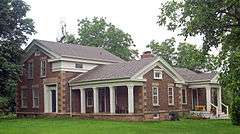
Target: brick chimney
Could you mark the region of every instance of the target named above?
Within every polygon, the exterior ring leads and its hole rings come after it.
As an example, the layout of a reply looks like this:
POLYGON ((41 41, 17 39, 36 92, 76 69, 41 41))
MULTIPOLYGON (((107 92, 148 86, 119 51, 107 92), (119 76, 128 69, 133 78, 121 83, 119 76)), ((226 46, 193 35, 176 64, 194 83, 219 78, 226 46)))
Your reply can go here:
POLYGON ((143 54, 141 55, 141 59, 146 58, 154 57, 154 55, 150 52, 152 51, 147 51, 143 52, 143 54))

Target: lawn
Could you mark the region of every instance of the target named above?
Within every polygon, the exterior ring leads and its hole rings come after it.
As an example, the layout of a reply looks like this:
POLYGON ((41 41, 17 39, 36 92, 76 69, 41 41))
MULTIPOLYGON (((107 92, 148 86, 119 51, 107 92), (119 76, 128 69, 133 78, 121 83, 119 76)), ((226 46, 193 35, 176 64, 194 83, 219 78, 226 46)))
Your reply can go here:
POLYGON ((150 122, 124 122, 104 121, 90 120, 70 119, 51 118, 47 119, 0 119, 0 134, 149 134, 208 134, 240 134, 240 127, 232 126, 229 120, 190 120, 172 121, 150 122))

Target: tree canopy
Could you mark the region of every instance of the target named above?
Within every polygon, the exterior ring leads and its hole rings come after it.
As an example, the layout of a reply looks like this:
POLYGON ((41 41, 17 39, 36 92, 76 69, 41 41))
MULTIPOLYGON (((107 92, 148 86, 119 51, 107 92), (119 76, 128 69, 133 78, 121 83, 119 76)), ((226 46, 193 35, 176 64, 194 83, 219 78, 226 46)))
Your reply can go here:
POLYGON ((166 40, 160 43, 154 40, 153 40, 146 46, 152 50, 153 54, 155 54, 162 57, 165 60, 170 64, 173 65, 176 57, 175 52, 175 38, 169 38, 171 39, 166 39, 166 40))
POLYGON ((25 44, 27 40, 27 36, 32 34, 35 33, 32 19, 28 18, 26 18, 26 14, 29 10, 30 8, 26 3, 21 0, 1 0, 0 3, 0 108, 8 107, 10 103, 11 104, 14 103, 15 95, 14 97, 16 87, 16 83, 19 78, 19 76, 21 73, 20 59, 23 52, 21 48, 21 45, 25 44))
POLYGON ((71 34, 67 34, 63 40, 63 42, 69 43, 73 43, 90 46, 98 47, 103 48, 115 55, 125 60, 127 60, 134 59, 137 55, 138 54, 137 50, 133 49, 135 46, 133 42, 132 38, 130 34, 126 33, 112 24, 107 22, 105 18, 94 17, 93 19, 86 18, 81 20, 78 20, 78 34, 79 35, 75 36, 71 34))
POLYGON ((216 69, 217 67, 217 63, 218 59, 216 56, 209 54, 204 54, 202 50, 203 49, 198 49, 197 50, 196 45, 190 44, 185 42, 183 43, 180 42, 178 46, 176 43, 175 38, 172 37, 172 38, 166 40, 160 43, 154 40, 150 42, 150 44, 146 46, 149 47, 152 51, 153 53, 159 56, 160 56, 170 64, 173 66, 185 68, 187 68, 194 71, 211 71, 216 69))
POLYGON ((240 51, 240 15, 240 0, 194 0, 183 0, 181 1, 171 0, 162 4, 158 18, 158 24, 161 26, 166 26, 169 30, 174 31, 179 28, 182 31, 178 34, 186 37, 199 35, 203 35, 203 49, 206 54, 209 51, 211 47, 217 47, 221 46, 222 49, 220 53, 221 73, 221 77, 220 81, 223 87, 223 89, 232 91, 232 118, 232 123, 240 125, 240 87, 239 89, 240 81, 239 77, 240 75, 240 57, 239 59, 240 51))

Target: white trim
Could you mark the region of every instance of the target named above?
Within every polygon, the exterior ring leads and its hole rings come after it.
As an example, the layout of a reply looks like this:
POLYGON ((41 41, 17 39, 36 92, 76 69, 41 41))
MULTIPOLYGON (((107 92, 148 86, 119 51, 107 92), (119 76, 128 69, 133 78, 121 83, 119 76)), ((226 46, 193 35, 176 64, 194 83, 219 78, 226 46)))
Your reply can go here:
POLYGON ((54 112, 50 112, 52 111, 51 106, 48 105, 51 104, 51 100, 48 99, 50 98, 48 98, 50 93, 48 87, 48 86, 55 85, 56 95, 56 112, 55 113, 58 113, 58 84, 56 83, 47 83, 49 84, 44 84, 44 113, 52 113, 54 112), (49 100, 50 102, 49 104, 49 100))
POLYGON ((33 61, 29 61, 28 63, 27 61, 27 79, 33 79, 34 73, 34 62, 33 61), (31 65, 31 66, 30 67, 30 65, 31 65), (30 72, 30 70, 31 70, 31 71, 30 72))
POLYGON ((39 102, 40 104, 39 97, 39 90, 38 90, 34 88, 32 90, 32 105, 33 103, 32 108, 39 108, 39 102), (38 106, 35 105, 35 99, 38 99, 38 106), (35 95, 36 91, 37 93, 37 98, 35 95))
POLYGON ((159 90, 158 86, 152 86, 152 105, 155 106, 159 106, 159 90), (157 98, 157 103, 154 103, 154 96, 158 97, 157 98), (157 91, 157 93, 158 94, 154 95, 154 89, 158 90, 157 91))
POLYGON ((216 74, 211 80, 210 82, 213 83, 218 83, 219 75, 220 74, 216 74))
POLYGON ((187 105, 187 99, 188 101, 187 97, 188 99, 187 94, 187 89, 185 88, 181 88, 181 101, 182 105, 187 105), (183 103, 183 94, 182 94, 184 89, 185 93, 184 91, 185 97, 185 103, 183 103))
POLYGON ((182 83, 184 84, 185 82, 183 78, 175 71, 173 67, 172 67, 166 62, 161 58, 158 58, 151 63, 146 66, 130 78, 133 79, 139 79, 143 78, 144 73, 145 74, 157 66, 158 66, 171 77, 174 79, 175 83, 182 83), (161 63, 163 64, 160 64, 161 63))
POLYGON ((155 68, 154 70, 153 68, 153 78, 156 80, 163 79, 163 74, 162 69, 155 68), (159 73, 159 76, 157 78, 156 73, 159 73))
POLYGON ((174 104, 174 90, 173 86, 168 86, 168 105, 173 106, 174 104), (170 103, 169 97, 171 96, 172 98, 171 102, 172 100, 172 103, 170 103), (170 95, 169 93, 169 89, 171 89, 172 94, 170 95))
POLYGON ((90 84, 92 83, 86 84, 81 84, 81 83, 77 85, 69 85, 72 86, 73 89, 90 88, 95 87, 103 87, 116 86, 120 86, 133 85, 138 86, 142 86, 145 84, 142 82, 137 82, 139 81, 133 82, 135 81, 130 82, 124 81, 118 81, 114 82, 111 82, 107 83, 109 82, 103 83, 96 83, 90 84))
POLYGON ((45 59, 41 59, 40 62, 40 76, 41 78, 46 77, 47 69, 47 60, 45 59), (43 76, 43 64, 45 61, 45 74, 43 76))
POLYGON ((22 89, 21 92, 21 108, 28 108, 28 95, 28 90, 26 89, 22 89), (24 104, 23 101, 26 101, 26 105, 22 105, 24 104), (24 91, 25 92, 27 92, 27 93, 25 93, 26 96, 24 96, 24 91))

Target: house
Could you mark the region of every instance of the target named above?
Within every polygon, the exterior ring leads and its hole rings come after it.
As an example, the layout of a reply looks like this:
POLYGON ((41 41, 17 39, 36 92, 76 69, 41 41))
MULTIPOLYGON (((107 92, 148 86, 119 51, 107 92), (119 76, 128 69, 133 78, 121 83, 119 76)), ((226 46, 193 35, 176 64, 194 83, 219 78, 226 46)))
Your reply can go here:
POLYGON ((16 93, 17 114, 19 117, 24 116, 51 115, 58 115, 77 116, 81 118, 107 119, 118 120, 133 120, 137 121, 148 120, 164 120, 169 118, 169 112, 174 111, 181 113, 190 113, 200 115, 207 117, 214 117, 227 116, 228 108, 221 100, 221 88, 217 82, 218 76, 216 73, 199 73, 183 68, 175 68, 171 66, 160 57, 155 57, 148 51, 143 54, 140 60, 125 61, 101 48, 78 45, 68 44, 39 40, 33 40, 25 50, 26 53, 22 60, 23 66, 23 74, 17 88, 16 93))

